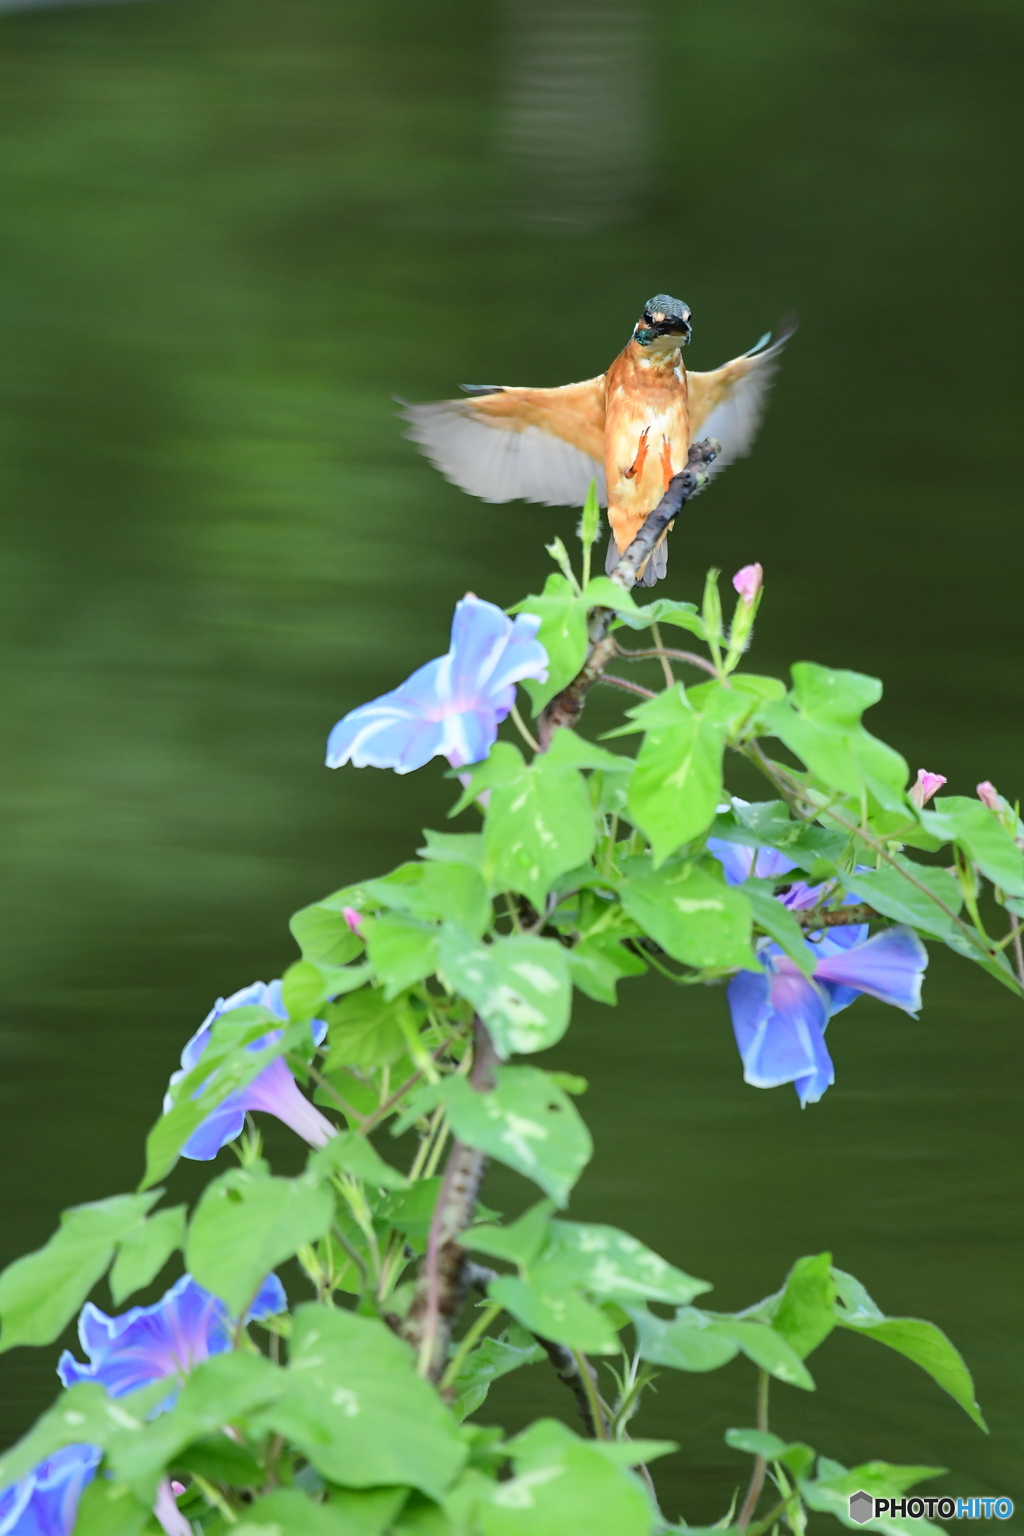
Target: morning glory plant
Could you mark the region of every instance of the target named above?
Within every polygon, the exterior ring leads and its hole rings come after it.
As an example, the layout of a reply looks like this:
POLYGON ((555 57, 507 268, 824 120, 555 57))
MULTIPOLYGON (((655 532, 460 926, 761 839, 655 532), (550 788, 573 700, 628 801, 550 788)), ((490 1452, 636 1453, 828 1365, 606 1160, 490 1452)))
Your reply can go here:
POLYGON ((189 1041, 146 1143, 144 1173, 125 1167, 124 1193, 67 1210, 49 1242, 0 1273, 0 1352, 23 1344, 53 1350, 77 1314, 83 1360, 64 1350, 57 1401, 0 1460, 0 1536, 215 1536, 360 1531, 379 1536, 655 1536, 699 1530, 694 1515, 729 1536, 803 1535, 811 1512, 849 1523, 849 1495, 861 1488, 896 1498, 937 1469, 872 1460, 847 1469, 825 1415, 808 1412, 812 1357, 838 1328, 910 1359, 982 1430, 969 1365, 943 1331, 920 1318, 890 1317, 829 1252, 799 1256, 773 1293, 731 1314, 703 1305, 711 1284, 666 1261, 635 1234, 572 1216, 573 1190, 593 1151, 575 1075, 548 1070, 545 1052, 569 1033, 580 998, 626 1011, 641 1006, 649 970, 675 984, 684 1014, 697 986, 712 988, 741 1053, 736 1112, 750 1089, 793 1083, 801 1105, 847 1091, 825 1042, 832 1019, 862 996, 917 1016, 929 950, 939 944, 1024 1001, 1024 823, 987 779, 963 796, 877 738, 863 720, 882 692, 875 678, 802 662, 783 680, 747 668, 765 577, 756 561, 736 573, 728 622, 712 571, 700 600, 636 601, 637 573, 708 472, 715 446, 694 446, 689 464, 607 577, 589 575, 599 512, 593 493, 582 513, 580 573, 559 540, 549 547, 558 569, 507 613, 471 594, 457 604, 449 654, 418 668, 400 688, 353 710, 330 731, 328 763, 414 771, 440 755, 452 768, 453 819, 398 868, 321 895, 290 918, 297 956, 278 982, 246 985, 219 1000, 189 1041), (717 1370, 741 1356, 745 1364, 726 1441, 740 1496, 712 1512, 696 1479, 687 1509, 666 1508, 657 1465, 679 1442, 653 1438, 649 1388, 660 1372, 717 1370), (510 1437, 503 1428, 502 1376, 554 1370, 564 1409, 510 1437), (270 1112, 297 1132, 289 1172, 272 1169, 248 1114, 270 1112), (592 688, 610 688, 625 706, 623 724, 594 741, 583 729, 592 688), (485 1178, 492 1159, 523 1181, 518 1217, 489 1210, 485 1178), (735 763, 762 776, 763 799, 730 793, 735 763), (770 1427, 781 1394, 788 1426, 826 1444, 784 1439, 770 1427), (182 1158, 209 1164, 203 1190, 178 1178, 182 1158))

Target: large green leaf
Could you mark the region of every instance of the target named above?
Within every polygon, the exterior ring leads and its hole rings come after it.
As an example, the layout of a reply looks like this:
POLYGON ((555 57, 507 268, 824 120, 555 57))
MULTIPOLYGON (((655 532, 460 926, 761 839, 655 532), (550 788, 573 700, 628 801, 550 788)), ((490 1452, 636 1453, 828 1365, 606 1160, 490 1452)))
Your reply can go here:
POLYGON ((187 1236, 186 1265, 196 1280, 224 1301, 234 1317, 242 1316, 252 1302, 263 1280, 275 1266, 294 1255, 301 1246, 318 1240, 329 1229, 334 1211, 333 1196, 312 1173, 291 1180, 271 1176, 264 1165, 230 1170, 207 1186, 193 1215, 187 1236))
POLYGON ((60 1226, 43 1248, 17 1259, 0 1274, 0 1353, 19 1344, 48 1344, 58 1337, 111 1263, 117 1243, 141 1223, 162 1192, 154 1191, 140 1195, 120 1195, 65 1211, 60 1226))
MULTIPOLYGON (((323 1504, 315 1502, 306 1494, 294 1489, 278 1489, 246 1506, 244 1513, 244 1524, 232 1527, 237 1533, 251 1527, 260 1532, 262 1536, 353 1536, 354 1528, 342 1510, 327 1503, 323 1504)), ((392 1512, 394 1504, 398 1501, 391 1497, 388 1501, 388 1514, 392 1512)))
POLYGON ((498 1054, 504 1058, 513 1053, 528 1053, 550 1047, 564 1035, 570 1016, 572 987, 565 952, 556 941, 522 933, 496 938, 491 945, 479 944, 463 931, 446 924, 440 946, 440 971, 450 987, 471 1002, 488 1028, 498 1054))
POLYGON ((330 1073, 344 1067, 369 1068, 394 1064, 406 1053, 406 1041, 399 1023, 400 1012, 409 1008, 404 997, 389 1001, 381 988, 364 988, 328 1006, 322 1014, 329 1024, 325 1070, 330 1073))
POLYGON ((644 974, 648 968, 646 962, 636 953, 626 948, 619 934, 610 932, 595 934, 582 940, 569 950, 564 951, 574 985, 586 995, 598 1001, 612 1005, 617 1002, 616 988, 618 981, 626 977, 644 974))
POLYGON ((791 668, 794 686, 789 701, 767 704, 761 712, 766 728, 795 753, 824 786, 858 798, 867 789, 884 809, 905 812, 904 788, 908 774, 906 762, 899 754, 869 734, 859 722, 863 710, 881 697, 881 684, 874 679, 853 672, 835 671, 809 663, 798 663, 791 668))
POLYGON ((969 1370, 958 1350, 938 1327, 926 1321, 912 1318, 889 1318, 884 1315, 861 1284, 853 1276, 833 1267, 832 1274, 837 1290, 836 1316, 838 1324, 888 1346, 918 1364, 956 1401, 979 1427, 988 1432, 975 1396, 973 1381, 969 1370))
POLYGON ((368 956, 378 982, 383 985, 384 1001, 390 1001, 434 972, 437 966, 439 929, 435 926, 403 913, 390 913, 381 917, 364 919, 368 956))
POLYGON ((850 1516, 849 1495, 862 1491, 881 1498, 900 1498, 917 1482, 942 1475, 946 1469, 926 1466, 900 1466, 878 1461, 869 1462, 849 1470, 824 1457, 819 1457, 816 1477, 812 1480, 801 1476, 798 1480, 799 1492, 809 1509, 831 1514, 846 1526, 854 1530, 879 1532, 883 1536, 944 1536, 944 1528, 925 1519, 882 1515, 861 1523, 850 1516))
POLYGON ((556 1278, 552 1282, 544 1275, 521 1277, 504 1275, 489 1283, 488 1295, 499 1303, 525 1328, 532 1333, 589 1354, 617 1354, 619 1346, 616 1333, 604 1312, 584 1297, 580 1291, 562 1286, 556 1278))
POLYGON ((850 841, 847 833, 827 830, 815 824, 791 819, 788 807, 781 801, 759 802, 747 804, 734 800, 732 811, 716 819, 710 835, 742 842, 749 846, 768 845, 783 853, 805 872, 811 873, 820 859, 838 860, 850 841))
MULTIPOLYGON (((387 880, 366 882, 363 888, 369 896, 380 899, 387 906, 425 920, 455 922, 478 938, 489 928, 492 916, 491 902, 479 868, 460 860, 435 861, 402 867, 416 872, 416 878, 394 883, 387 880)), ((440 835, 427 833, 428 838, 440 835)))
POLYGON ((465 1360, 453 1384, 455 1395, 455 1411, 460 1419, 464 1419, 481 1406, 493 1381, 524 1366, 541 1362, 547 1358, 544 1349, 529 1335, 513 1324, 501 1337, 485 1337, 465 1360))
POLYGON ((568 684, 580 669, 586 656, 587 644, 587 610, 575 588, 565 576, 553 572, 548 577, 542 594, 529 596, 509 612, 527 612, 539 618, 541 623, 536 637, 545 648, 548 656, 548 677, 544 684, 530 679, 524 682, 536 715, 552 697, 568 684))
POLYGON ((360 952, 363 943, 351 929, 341 908, 321 902, 305 907, 292 916, 289 927, 306 961, 333 966, 343 966, 360 952))
POLYGON ((310 1154, 308 1165, 310 1173, 318 1179, 337 1173, 348 1173, 370 1186, 380 1189, 405 1190, 410 1187, 410 1179, 384 1160, 365 1136, 350 1130, 337 1133, 325 1146, 310 1154))
POLYGON ((448 1077, 435 1092, 447 1108, 454 1133, 463 1142, 484 1151, 530 1179, 562 1207, 592 1153, 591 1136, 569 1097, 541 1070, 523 1066, 502 1066, 496 1070, 494 1091, 478 1093, 461 1077, 448 1077))
POLYGON ((79 1503, 74 1525, 74 1536, 140 1536, 145 1531, 147 1536, 159 1530, 149 1505, 135 1497, 129 1485, 114 1481, 102 1475, 93 1479, 84 1489, 79 1503))
POLYGON ((629 712, 645 733, 628 790, 628 814, 650 841, 656 863, 660 863, 683 844, 701 835, 711 823, 722 794, 722 757, 727 725, 715 716, 696 711, 681 684, 629 712))
POLYGON ((713 1320, 711 1328, 738 1345, 741 1351, 769 1374, 786 1383, 807 1390, 814 1390, 814 1382, 798 1354, 785 1338, 772 1327, 757 1321, 711 1313, 713 1320))
POLYGON ((184 1247, 187 1207, 182 1205, 160 1211, 126 1232, 121 1239, 109 1280, 110 1289, 115 1305, 120 1306, 130 1295, 148 1285, 162 1269, 173 1252, 184 1247))
POLYGON ((647 858, 626 859, 618 889, 622 904, 629 916, 673 958, 694 967, 759 968, 750 945, 751 907, 740 889, 728 886, 709 867, 690 861, 677 861, 655 870, 647 858))
POLYGON ((957 926, 939 902, 955 915, 960 912, 963 900, 958 882, 946 869, 922 864, 894 854, 894 862, 873 870, 855 874, 837 870, 845 888, 886 916, 918 928, 943 940, 949 939, 957 926))
POLYGON ((732 1360, 739 1352, 739 1344, 733 1339, 712 1328, 708 1314, 693 1307, 681 1307, 673 1320, 665 1321, 642 1308, 630 1307, 629 1314, 637 1334, 637 1345, 640 1356, 651 1363, 692 1372, 704 1372, 717 1369, 732 1360))
POLYGON ((799 1356, 788 1342, 767 1323, 725 1314, 708 1313, 692 1307, 682 1307, 672 1322, 665 1322, 642 1310, 630 1308, 629 1313, 636 1328, 640 1355, 653 1363, 691 1371, 710 1371, 726 1363, 741 1351, 770 1374, 791 1385, 813 1391, 814 1383, 799 1356))
POLYGON ((497 1485, 476 1512, 482 1536, 595 1536, 648 1536, 656 1524, 653 1508, 640 1482, 612 1453, 629 1447, 601 1445, 577 1439, 559 1424, 547 1432, 550 1421, 540 1421, 511 1445, 516 1476, 497 1485))
MULTIPOLYGON (((186 1378, 174 1408, 145 1423, 143 1427, 124 1425, 106 1439, 107 1455, 116 1476, 129 1483, 137 1496, 152 1502, 158 1481, 167 1466, 175 1466, 175 1458, 195 1441, 262 1409, 282 1394, 287 1384, 283 1373, 262 1355, 240 1351, 231 1351, 201 1362, 186 1378)), ((112 1405, 112 1417, 124 1404, 132 1406, 132 1397, 112 1405)))
POLYGON ((667 623, 686 629, 703 639, 705 634, 704 625, 695 604, 660 598, 645 604, 637 604, 633 612, 621 612, 611 626, 615 628, 622 624, 636 631, 656 623, 661 624, 667 623))
POLYGON ((531 1276, 558 1277, 561 1284, 578 1286, 600 1300, 616 1300, 624 1305, 640 1298, 671 1304, 687 1304, 696 1296, 710 1289, 709 1283, 694 1278, 670 1264, 634 1237, 611 1226, 555 1220, 549 1223, 547 1244, 529 1268, 531 1276))
POLYGON ((787 1342, 802 1360, 829 1335, 836 1325, 835 1304, 837 1291, 831 1268, 831 1253, 827 1253, 799 1258, 793 1266, 781 1291, 740 1315, 768 1322, 787 1342))
POLYGON ((381 1321, 310 1302, 296 1309, 286 1393, 265 1415, 266 1426, 293 1442, 325 1478, 347 1487, 413 1486, 437 1500, 458 1474, 466 1458, 466 1447, 456 1420, 427 1382, 417 1375, 412 1352, 381 1321))
POLYGON ((0 1490, 9 1487, 64 1446, 79 1443, 94 1444, 104 1449, 119 1432, 136 1433, 142 1429, 147 1415, 167 1393, 166 1382, 162 1381, 114 1402, 98 1382, 80 1383, 61 1393, 52 1407, 45 1412, 25 1435, 0 1458, 0 1490))
POLYGON ((946 841, 959 842, 985 875, 1011 897, 1024 897, 1024 853, 1017 845, 1013 836, 1003 827, 995 813, 980 802, 967 797, 941 797, 934 802, 934 809, 920 812, 920 819, 926 830, 946 841))
POLYGON ((492 787, 484 831, 488 873, 493 889, 522 892, 538 911, 543 911, 545 900, 557 877, 586 862, 596 841, 595 818, 580 770, 541 756, 511 779, 505 779, 492 787))

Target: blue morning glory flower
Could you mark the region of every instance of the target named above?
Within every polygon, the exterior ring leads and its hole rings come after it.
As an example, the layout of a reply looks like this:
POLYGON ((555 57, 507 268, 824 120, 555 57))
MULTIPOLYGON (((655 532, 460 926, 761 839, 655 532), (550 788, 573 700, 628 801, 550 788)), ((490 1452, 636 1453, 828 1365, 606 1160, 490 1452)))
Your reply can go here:
POLYGON ((469 594, 455 606, 449 653, 420 667, 397 689, 348 713, 329 733, 326 766, 336 768, 350 761, 357 767, 372 766, 408 773, 441 754, 456 768, 485 759, 497 736, 498 725, 507 717, 515 701, 516 683, 526 678, 546 681, 549 661, 544 646, 535 638, 541 621, 531 614, 520 614, 512 621, 496 606, 469 594))
MULTIPOLYGON (((202 1122, 182 1149, 182 1156, 194 1160, 211 1160, 225 1144, 237 1138, 242 1132, 246 1111, 260 1110, 275 1115, 313 1147, 324 1146, 336 1132, 336 1127, 301 1094, 285 1061, 277 1057, 249 1085, 230 1096, 202 1122)), ((217 1002, 181 1054, 181 1069, 171 1076, 171 1088, 195 1067, 209 1043, 212 1024, 231 1010, 249 1005, 263 1006, 284 1022, 289 1018, 281 998, 281 981, 275 980, 268 985, 258 981, 217 1002)), ((254 1051, 280 1038, 282 1031, 271 1031, 248 1047, 254 1051)), ((327 1025, 318 1019, 311 1024, 314 1042, 319 1045, 325 1037, 327 1025)), ((164 1113, 171 1109, 174 1101, 169 1093, 164 1099, 164 1113)))
POLYGON ((72 1445, 60 1449, 17 1483, 0 1493, 0 1536, 70 1536, 76 1521, 79 1501, 84 1488, 91 1480, 102 1457, 101 1449, 86 1445, 72 1445))
POLYGON ((791 871, 796 867, 792 861, 773 848, 748 846, 722 839, 708 838, 707 848, 721 864, 724 869, 727 885, 740 885, 753 873, 756 878, 774 879, 791 871))
MULTIPOLYGON (((899 924, 870 937, 867 923, 833 927, 808 936, 807 944, 817 961, 812 978, 807 978, 777 944, 766 942, 757 950, 764 972, 741 971, 731 980, 727 993, 735 1037, 744 1067, 744 1080, 754 1086, 768 1088, 792 1081, 802 1106, 818 1101, 834 1080, 834 1068, 824 1038, 829 1020, 864 992, 915 1016, 921 1005, 921 985, 928 958, 924 944, 911 928, 899 924)), ((739 885, 751 874, 774 879, 796 867, 775 850, 750 848, 716 839, 707 846, 724 867, 727 883, 739 885)), ((777 899, 794 912, 812 910, 829 896, 830 884, 811 885, 798 879, 777 899)), ((847 893, 842 904, 856 903, 858 897, 847 893)))
MULTIPOLYGON (((205 1359, 231 1349, 233 1323, 223 1302, 185 1273, 157 1303, 147 1307, 135 1307, 120 1315, 110 1316, 88 1302, 79 1315, 78 1333, 81 1346, 90 1363, 82 1365, 68 1349, 62 1354, 56 1370, 66 1388, 81 1382, 100 1382, 112 1397, 121 1397, 156 1380, 186 1374, 205 1359)), ((261 1287, 246 1320, 259 1320, 287 1310, 287 1298, 280 1280, 272 1272, 261 1287)))
POLYGON ((769 944, 758 952, 766 972, 740 971, 729 984, 728 997, 735 1036, 743 1063, 745 1082, 765 1089, 792 1081, 802 1104, 817 1102, 834 1079, 834 1068, 824 1039, 828 1020, 864 992, 915 1016, 921 1005, 921 984, 928 957, 924 944, 911 928, 899 925, 865 939, 863 924, 831 931, 808 946, 818 959, 812 978, 806 978, 776 944, 769 944))

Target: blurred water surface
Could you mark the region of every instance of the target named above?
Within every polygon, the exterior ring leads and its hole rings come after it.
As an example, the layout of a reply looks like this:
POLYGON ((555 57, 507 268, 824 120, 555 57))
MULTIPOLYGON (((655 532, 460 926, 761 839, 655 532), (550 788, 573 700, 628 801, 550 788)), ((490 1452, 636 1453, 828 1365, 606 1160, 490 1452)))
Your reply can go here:
MULTIPOLYGON (((390 395, 436 398, 462 380, 557 383, 603 369, 651 292, 669 290, 694 307, 693 366, 714 367, 795 307, 802 318, 754 458, 730 470, 675 531, 668 593, 695 598, 707 566, 763 561, 769 581, 755 658, 762 672, 804 657, 885 677, 874 728, 964 793, 981 777, 1020 791, 1020 211, 1014 147, 1021 139, 1022 11, 1007 0, 815 0, 482 4, 400 0, 166 0, 166 4, 41 10, 0 19, 0 677, 3 714, 2 1261, 46 1239, 59 1208, 135 1184, 140 1147, 179 1049, 215 996, 289 964, 288 913, 328 890, 401 861, 453 798, 437 765, 409 778, 321 767, 325 734, 339 716, 444 649, 453 601, 469 588, 505 605, 544 579, 544 539, 572 533, 571 511, 478 504, 446 484, 401 438, 390 395)), ((775 1426, 831 1455, 953 1466, 936 1490, 1021 1495, 1021 1015, 1007 993, 938 954, 920 1024, 864 1000, 834 1025, 838 1086, 803 1115, 787 1090, 762 1095, 742 1085, 721 990, 678 993, 654 979, 631 986, 619 1014, 584 1002, 558 1059, 591 1078, 584 1109, 599 1144, 573 1212, 622 1223, 740 1306, 776 1288, 793 1257, 831 1247, 888 1311, 935 1318, 968 1355, 993 1432, 987 1440, 910 1364, 845 1335, 815 1356, 816 1397, 777 1388, 775 1426)), ((719 1374, 664 1379, 638 1430, 679 1439, 682 1453, 660 1464, 666 1509, 698 1524, 718 1518, 747 1467, 720 1437, 752 1416, 752 1384, 739 1361, 719 1374)), ((52 1395, 55 1351, 18 1351, 0 1361, 0 1431, 12 1439, 52 1395)), ((567 1409, 539 1367, 510 1381, 486 1411, 512 1430, 533 1412, 567 1409)), ((488 1198, 511 1212, 527 1192, 498 1170, 488 1198)))

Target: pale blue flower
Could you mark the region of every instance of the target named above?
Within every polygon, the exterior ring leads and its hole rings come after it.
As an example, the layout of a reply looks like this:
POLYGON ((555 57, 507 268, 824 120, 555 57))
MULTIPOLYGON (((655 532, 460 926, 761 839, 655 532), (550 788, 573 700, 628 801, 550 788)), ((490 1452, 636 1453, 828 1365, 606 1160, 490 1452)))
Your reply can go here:
POLYGON ((512 621, 496 606, 469 594, 455 606, 449 653, 419 668, 397 689, 348 713, 331 731, 327 751, 327 767, 336 768, 350 761, 357 767, 372 766, 408 773, 441 754, 456 768, 485 759, 497 736, 498 725, 507 717, 515 701, 516 683, 526 678, 546 681, 549 661, 544 646, 535 639, 541 621, 531 614, 520 614, 512 621))
MULTIPOLYGON (((183 1147, 181 1155, 192 1160, 211 1160, 224 1145, 241 1135, 246 1112, 258 1110, 275 1115, 312 1146, 324 1146, 336 1132, 336 1127, 301 1094, 285 1061, 278 1056, 250 1084, 230 1096, 202 1122, 183 1147)), ((172 1075, 169 1086, 175 1086, 196 1066, 208 1046, 214 1022, 228 1012, 244 1006, 262 1006, 284 1022, 289 1018, 281 997, 281 982, 277 979, 269 984, 255 982, 226 998, 220 998, 181 1053, 181 1069, 172 1075)), ((248 1047, 255 1051, 279 1039, 282 1031, 270 1031, 248 1047)), ((321 1044, 328 1026, 318 1019, 311 1026, 314 1044, 321 1044)), ((164 1099, 164 1113, 174 1106, 170 1093, 164 1099)))

